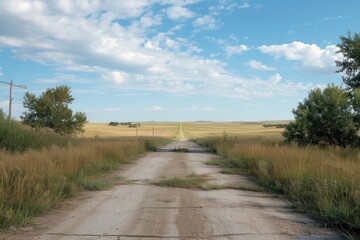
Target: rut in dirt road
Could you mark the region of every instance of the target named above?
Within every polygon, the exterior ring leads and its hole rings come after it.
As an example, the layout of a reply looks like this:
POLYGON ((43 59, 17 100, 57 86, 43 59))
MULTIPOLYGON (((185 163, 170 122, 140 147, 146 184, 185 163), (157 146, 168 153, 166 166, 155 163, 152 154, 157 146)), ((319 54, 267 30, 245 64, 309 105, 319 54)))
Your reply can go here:
POLYGON ((79 240, 156 239, 324 239, 343 239, 341 235, 328 229, 320 228, 318 223, 306 216, 293 212, 284 201, 271 194, 261 192, 226 189, 206 191, 199 189, 187 189, 155 186, 153 183, 164 178, 194 176, 204 176, 212 184, 227 186, 235 183, 257 188, 255 184, 240 176, 220 174, 218 169, 204 164, 216 155, 208 153, 193 142, 187 141, 180 141, 168 144, 157 152, 153 152, 138 160, 135 164, 129 165, 118 173, 127 180, 123 185, 118 185, 110 190, 88 193, 72 201, 72 207, 47 214, 37 219, 33 225, 33 230, 12 235, 8 239, 67 240, 79 240), (188 149, 188 152, 173 152, 173 149, 188 149))

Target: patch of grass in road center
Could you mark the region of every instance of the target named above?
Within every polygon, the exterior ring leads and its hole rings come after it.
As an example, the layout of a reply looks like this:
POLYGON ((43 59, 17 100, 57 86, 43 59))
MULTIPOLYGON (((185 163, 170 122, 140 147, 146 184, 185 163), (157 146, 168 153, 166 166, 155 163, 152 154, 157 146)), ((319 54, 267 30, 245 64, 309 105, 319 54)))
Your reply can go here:
POLYGON ((190 151, 186 148, 180 148, 182 147, 173 149, 173 152, 186 152, 190 151))
POLYGON ((206 182, 210 179, 204 175, 196 175, 192 174, 192 175, 184 177, 179 177, 165 178, 153 183, 158 186, 165 187, 173 187, 191 189, 201 189, 207 191, 213 190, 232 189, 248 191, 261 192, 264 190, 260 187, 241 183, 235 184, 222 184, 214 182, 206 182))
POLYGON ((231 184, 222 184, 211 182, 212 183, 207 183, 202 186, 201 189, 207 191, 215 190, 230 189, 240 190, 247 191, 259 192, 263 192, 263 189, 260 187, 247 185, 245 184, 235 184, 237 185, 231 184))
POLYGON ((158 181, 154 183, 155 185, 165 187, 170 187, 187 188, 191 189, 192 188, 201 188, 202 186, 206 181, 205 176, 191 175, 190 176, 184 177, 179 177, 165 178, 158 181))

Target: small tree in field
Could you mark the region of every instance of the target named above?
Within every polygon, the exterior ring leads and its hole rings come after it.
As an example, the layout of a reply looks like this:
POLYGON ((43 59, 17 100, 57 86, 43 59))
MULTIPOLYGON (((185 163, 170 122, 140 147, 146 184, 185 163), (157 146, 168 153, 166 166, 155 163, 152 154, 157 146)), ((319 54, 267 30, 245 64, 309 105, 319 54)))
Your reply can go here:
POLYGON ((83 127, 87 120, 85 113, 79 112, 73 113, 69 106, 73 101, 74 99, 71 95, 71 91, 69 87, 65 86, 60 86, 48 89, 38 97, 28 92, 25 95, 23 105, 27 110, 21 117, 24 123, 32 127, 47 127, 62 135, 78 133, 83 131, 83 127))
POLYGON ((350 145, 355 146, 359 146, 359 138, 357 133, 359 129, 358 124, 354 121, 356 116, 355 112, 355 108, 360 108, 360 93, 357 91, 356 104, 359 103, 359 105, 355 105, 345 90, 340 87, 332 85, 328 85, 324 90, 318 88, 311 91, 309 94, 308 98, 298 105, 297 109, 293 110, 293 113, 295 117, 295 122, 290 123, 285 129, 283 136, 290 142, 294 141, 303 144, 324 144, 336 146, 345 147, 350 145))

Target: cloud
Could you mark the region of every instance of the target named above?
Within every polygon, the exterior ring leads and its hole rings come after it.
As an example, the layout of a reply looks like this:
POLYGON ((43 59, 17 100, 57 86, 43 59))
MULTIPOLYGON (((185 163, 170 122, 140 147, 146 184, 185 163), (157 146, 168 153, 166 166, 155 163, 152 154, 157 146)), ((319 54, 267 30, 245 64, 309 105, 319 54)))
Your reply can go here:
POLYGON ((213 30, 218 28, 219 24, 219 23, 213 16, 209 15, 205 15, 201 17, 199 17, 193 22, 193 26, 205 29, 206 30, 213 30))
POLYGON ((38 79, 31 81, 34 83, 42 84, 57 83, 69 82, 74 83, 91 83, 92 81, 92 80, 79 77, 79 76, 73 74, 55 73, 53 78, 42 79, 38 79))
POLYGON ((204 111, 215 111, 215 108, 207 106, 206 106, 201 109, 204 111))
POLYGON ((242 54, 244 52, 249 50, 249 48, 245 45, 240 45, 238 46, 225 46, 226 55, 230 57, 230 56, 235 55, 242 54))
POLYGON ((173 20, 177 20, 183 18, 191 18, 195 17, 195 13, 188 9, 189 8, 180 7, 182 6, 178 6, 174 5, 176 6, 169 7, 166 11, 168 17, 173 20))
POLYGON ((250 4, 248 2, 244 2, 243 4, 237 6, 241 9, 245 9, 250 7, 250 4))
POLYGON ((148 108, 146 108, 146 110, 151 111, 162 111, 163 110, 162 107, 155 105, 153 106, 152 106, 148 108))
POLYGON ((280 83, 281 79, 282 81, 282 76, 278 73, 274 75, 269 78, 270 81, 276 83, 280 83))
MULTIPOLYGON (((288 95, 298 91, 306 91, 310 86, 299 83, 283 80, 275 84, 267 77, 246 79, 227 70, 224 61, 199 56, 200 47, 189 38, 182 38, 175 33, 182 28, 181 24, 167 30, 167 24, 162 24, 163 10, 173 6, 184 7, 198 1, 184 0, 103 1, 99 0, 85 1, 60 1, 14 0, 12 1, 0 1, 0 48, 6 48, 17 57, 24 60, 34 61, 54 67, 58 73, 53 78, 47 79, 37 79, 38 83, 52 82, 77 81, 86 82, 88 79, 76 78, 83 72, 90 73, 93 78, 89 80, 109 83, 113 89, 121 91, 165 92, 181 95, 198 94, 248 99, 261 96, 266 97, 277 95, 288 95)), ((213 15, 209 14, 196 18, 192 24, 195 28, 210 29, 215 29, 220 25, 213 15)), ((250 50, 244 45, 224 47, 229 57, 250 50)))
POLYGON ((0 76, 3 75, 2 67, 0 67, 0 76))
POLYGON ((269 67, 265 65, 258 61, 254 60, 249 60, 251 61, 246 62, 244 65, 256 70, 267 71, 272 71, 277 69, 273 67, 269 67))
POLYGON ((114 82, 120 84, 118 83, 122 83, 124 82, 126 77, 126 73, 125 73, 118 71, 115 71, 111 72, 111 78, 114 82))
POLYGON ((236 97, 244 99, 252 99, 257 97, 270 98, 276 96, 274 95, 281 96, 290 96, 295 94, 300 91, 306 92, 315 87, 315 85, 311 83, 306 84, 298 82, 293 82, 289 80, 284 81, 282 76, 278 72, 274 75, 270 76, 266 79, 262 79, 258 77, 254 77, 250 80, 246 80, 237 84, 234 84, 233 89, 233 93, 236 97))
POLYGON ((332 73, 336 70, 335 65, 336 67, 335 60, 342 60, 342 55, 337 53, 338 47, 334 45, 328 45, 323 49, 319 47, 315 44, 307 44, 295 41, 289 44, 275 45, 265 45, 258 47, 261 52, 272 56, 276 59, 283 57, 288 60, 300 62, 303 67, 310 70, 332 73))
POLYGON ((232 12, 239 9, 244 9, 249 8, 252 6, 247 2, 245 1, 241 4, 233 1, 225 0, 220 0, 217 5, 212 6, 208 9, 215 15, 219 15, 221 11, 225 11, 232 12))
POLYGON ((337 20, 346 18, 346 17, 339 15, 341 16, 331 17, 324 17, 323 19, 324 21, 337 20))

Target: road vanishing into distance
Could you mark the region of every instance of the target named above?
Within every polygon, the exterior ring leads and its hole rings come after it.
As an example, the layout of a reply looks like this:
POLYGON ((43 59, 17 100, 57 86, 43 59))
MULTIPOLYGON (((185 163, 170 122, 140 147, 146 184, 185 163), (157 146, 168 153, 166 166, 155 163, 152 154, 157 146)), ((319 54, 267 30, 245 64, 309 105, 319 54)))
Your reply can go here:
POLYGON ((55 209, 35 219, 34 223, 29 227, 9 235, 6 239, 15 240, 23 239, 44 240, 95 240, 174 239, 217 239, 221 240, 232 239, 343 239, 342 235, 330 229, 322 227, 320 223, 307 216, 294 212, 286 201, 275 195, 258 191, 259 187, 245 177, 234 175, 221 174, 218 168, 204 164, 217 156, 206 151, 193 142, 187 141, 177 141, 169 144, 155 152, 149 153, 132 164, 126 166, 116 174, 124 178, 121 184, 115 185, 112 189, 95 192, 85 192, 55 209), (164 178, 184 177, 197 175, 207 178, 208 186, 223 186, 216 190, 190 189, 157 186, 153 183, 164 178), (172 151, 180 148, 187 148, 188 152, 172 151), (238 186, 245 190, 233 189, 238 186))

